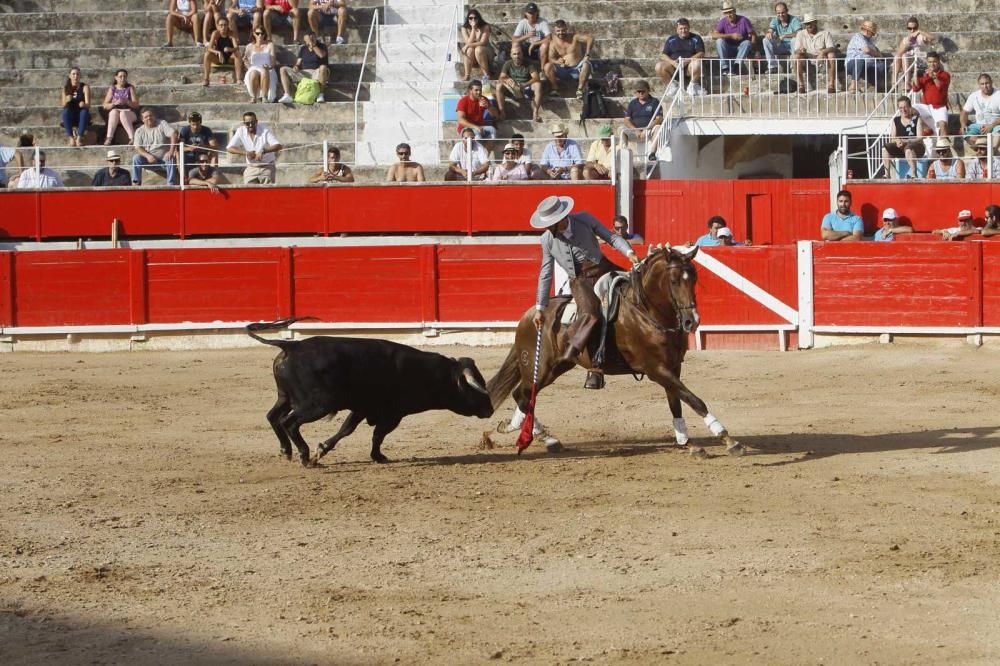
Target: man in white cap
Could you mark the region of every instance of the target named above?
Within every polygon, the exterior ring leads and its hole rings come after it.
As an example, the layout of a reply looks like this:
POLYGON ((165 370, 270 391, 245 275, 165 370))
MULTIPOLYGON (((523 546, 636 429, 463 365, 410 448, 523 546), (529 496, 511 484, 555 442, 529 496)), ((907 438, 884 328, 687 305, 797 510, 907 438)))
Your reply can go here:
MULTIPOLYGON (((571 197, 550 196, 540 202, 529 223, 534 228, 547 230, 541 235, 542 261, 539 277, 534 322, 540 328, 545 320, 544 308, 548 305, 553 276, 554 264, 558 264, 570 278, 570 289, 577 307, 577 316, 569 331, 569 345, 562 359, 573 361, 586 346, 592 333, 601 320, 600 303, 594 291, 594 285, 599 277, 619 269, 602 254, 597 239, 603 240, 629 259, 634 266, 639 260, 628 242, 608 229, 590 213, 583 211, 571 215, 574 203, 571 197)), ((603 389, 603 338, 593 357, 585 388, 603 389)))
POLYGON ((115 150, 108 150, 106 157, 108 166, 99 170, 93 177, 92 182, 92 187, 131 187, 131 175, 125 170, 120 168, 121 158, 120 153, 115 150))
POLYGON ((979 229, 973 225, 973 217, 970 210, 965 209, 958 212, 958 226, 954 227, 933 230, 932 233, 941 236, 944 241, 953 240, 967 236, 980 233, 979 229))
POLYGON ((873 240, 883 242, 895 240, 895 234, 912 233, 912 227, 908 225, 904 225, 899 223, 897 212, 892 208, 886 208, 882 216, 882 226, 878 229, 874 235, 873 240))

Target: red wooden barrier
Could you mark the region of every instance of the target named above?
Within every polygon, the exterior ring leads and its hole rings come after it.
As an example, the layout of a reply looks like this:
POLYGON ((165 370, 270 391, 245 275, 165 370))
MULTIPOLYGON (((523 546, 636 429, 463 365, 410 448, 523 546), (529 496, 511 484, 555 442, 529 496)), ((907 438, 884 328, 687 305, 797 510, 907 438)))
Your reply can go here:
MULTIPOLYGON (((797 309, 797 255, 795 246, 782 246, 742 248, 736 247, 722 247, 702 248, 699 252, 705 252, 718 259, 741 275, 793 309, 797 309)), ((699 284, 697 292, 699 314, 704 324, 788 324, 786 320, 708 270, 703 268, 698 271, 699 284)))
POLYGON ((896 183, 848 183, 847 188, 852 194, 854 210, 864 218, 867 235, 873 233, 879 224, 882 211, 889 207, 895 208, 903 222, 911 225, 916 231, 930 231, 934 229, 956 226, 957 213, 963 209, 969 209, 975 217, 978 225, 982 226, 984 210, 987 205, 1000 203, 1000 183, 964 181, 914 184, 896 183))

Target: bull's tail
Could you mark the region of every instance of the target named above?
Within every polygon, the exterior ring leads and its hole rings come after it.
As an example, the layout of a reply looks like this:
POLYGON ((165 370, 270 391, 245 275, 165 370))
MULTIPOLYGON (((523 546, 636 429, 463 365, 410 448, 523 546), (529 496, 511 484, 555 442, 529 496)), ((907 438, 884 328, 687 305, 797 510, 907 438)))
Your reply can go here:
POLYGON ((255 331, 263 331, 283 329, 296 322, 304 320, 315 319, 315 317, 302 316, 267 322, 261 322, 251 323, 246 326, 246 331, 248 335, 257 341, 284 349, 285 347, 294 343, 294 341, 282 340, 273 340, 262 337, 256 334, 255 331))
POLYGON ((494 411, 502 405, 520 379, 520 369, 518 363, 518 354, 517 345, 513 344, 499 371, 486 383, 494 411))

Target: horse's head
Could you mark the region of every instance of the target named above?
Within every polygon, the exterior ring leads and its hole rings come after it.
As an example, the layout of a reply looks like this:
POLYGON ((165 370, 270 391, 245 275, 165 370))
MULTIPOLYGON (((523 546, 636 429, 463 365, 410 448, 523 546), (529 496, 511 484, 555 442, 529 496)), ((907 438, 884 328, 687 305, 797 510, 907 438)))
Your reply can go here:
POLYGON ((681 250, 669 247, 653 248, 645 261, 643 287, 650 301, 661 309, 672 308, 677 319, 677 326, 686 333, 690 333, 698 327, 700 320, 697 310, 695 292, 695 287, 697 280, 697 271, 692 261, 698 251, 697 247, 681 250))

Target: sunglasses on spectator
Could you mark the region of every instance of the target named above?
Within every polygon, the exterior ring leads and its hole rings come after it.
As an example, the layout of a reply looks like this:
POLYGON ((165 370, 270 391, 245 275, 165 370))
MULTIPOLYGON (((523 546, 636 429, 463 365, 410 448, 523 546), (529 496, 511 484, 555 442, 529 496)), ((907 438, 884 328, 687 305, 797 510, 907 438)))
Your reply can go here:
POLYGON ((617 225, 614 226, 615 231, 622 232, 623 232, 627 229, 625 227, 617 225))
POLYGON ((395 153, 400 157, 408 157, 410 156, 410 152, 408 151, 403 151, 395 153))
POLYGON ((243 123, 246 126, 251 126, 255 124, 256 124, 256 120, 244 120, 243 123))
POLYGON ((909 25, 905 27, 907 27, 907 30, 914 31, 918 29, 918 26, 913 25, 909 25))
POLYGON ((254 33, 257 36, 261 36, 265 34, 266 33, 262 32, 259 31, 254 33))

